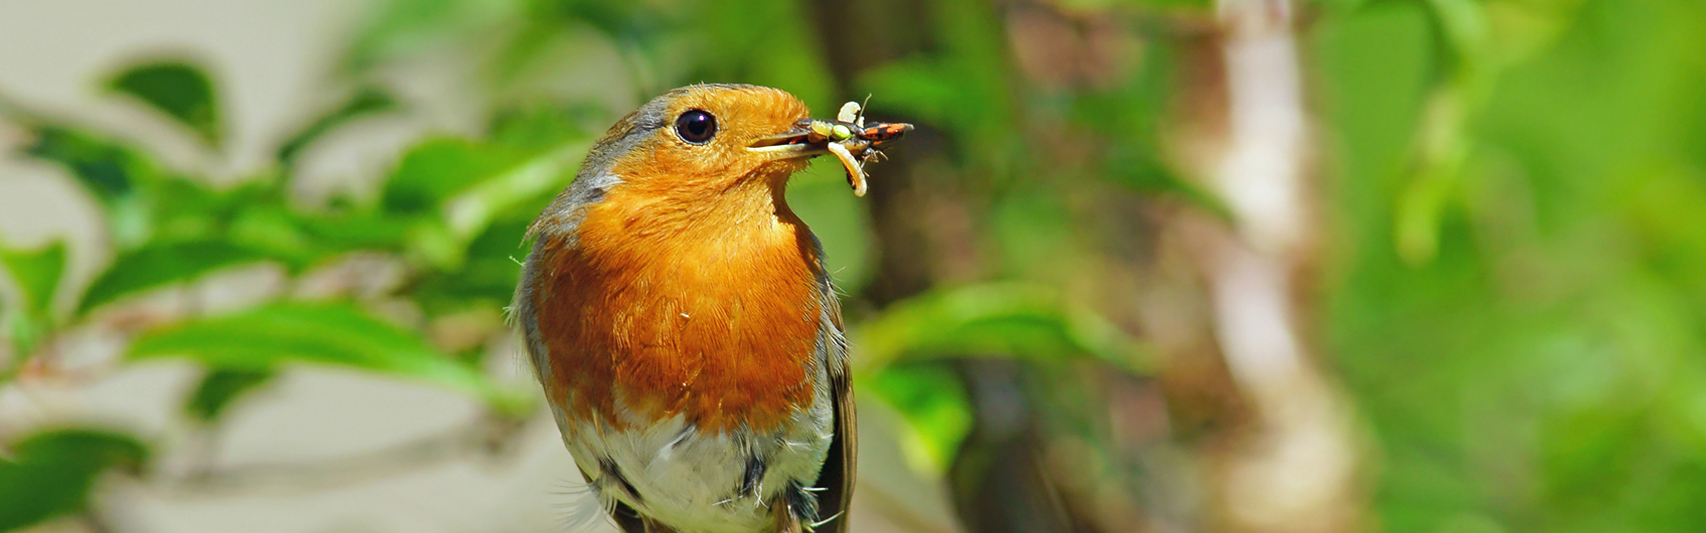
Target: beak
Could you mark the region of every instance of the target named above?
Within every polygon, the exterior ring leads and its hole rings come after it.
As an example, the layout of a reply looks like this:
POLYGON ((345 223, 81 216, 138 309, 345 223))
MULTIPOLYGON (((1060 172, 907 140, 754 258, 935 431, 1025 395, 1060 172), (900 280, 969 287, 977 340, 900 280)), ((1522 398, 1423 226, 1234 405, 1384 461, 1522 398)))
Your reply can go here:
POLYGON ((810 132, 810 118, 796 123, 791 129, 785 132, 756 139, 747 146, 748 151, 773 157, 777 159, 806 158, 829 153, 826 141, 811 142, 809 138, 810 132))

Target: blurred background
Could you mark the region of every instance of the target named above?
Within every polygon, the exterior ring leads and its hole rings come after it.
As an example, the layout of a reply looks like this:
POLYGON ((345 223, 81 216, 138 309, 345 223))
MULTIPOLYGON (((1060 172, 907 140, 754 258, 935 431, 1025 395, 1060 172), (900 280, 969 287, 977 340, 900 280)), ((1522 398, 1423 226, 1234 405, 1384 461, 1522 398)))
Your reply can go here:
POLYGON ((612 531, 609 522, 573 523, 585 493, 504 320, 528 222, 570 179, 591 140, 628 111, 669 88, 707 80, 783 87, 827 117, 846 100, 866 101, 871 118, 920 126, 872 169, 871 194, 853 198, 835 161, 820 161, 790 184, 789 201, 819 235, 844 298, 860 404, 861 458, 853 527, 866 532, 1337 532, 1700 531, 1706 528, 1706 38, 1706 5, 1694 0, 880 0, 818 2, 662 0, 0 0, 0 529, 39 532, 467 532, 612 531))

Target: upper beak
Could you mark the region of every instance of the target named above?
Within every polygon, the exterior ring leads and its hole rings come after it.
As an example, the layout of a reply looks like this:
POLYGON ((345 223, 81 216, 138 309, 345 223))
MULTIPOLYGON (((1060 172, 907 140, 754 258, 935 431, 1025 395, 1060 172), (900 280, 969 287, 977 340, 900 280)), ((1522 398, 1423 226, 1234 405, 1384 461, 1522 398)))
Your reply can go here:
POLYGON ((757 153, 771 155, 780 159, 810 157, 828 153, 827 142, 810 142, 808 138, 810 120, 806 119, 796 123, 791 129, 785 132, 756 139, 749 144, 747 150, 757 153))

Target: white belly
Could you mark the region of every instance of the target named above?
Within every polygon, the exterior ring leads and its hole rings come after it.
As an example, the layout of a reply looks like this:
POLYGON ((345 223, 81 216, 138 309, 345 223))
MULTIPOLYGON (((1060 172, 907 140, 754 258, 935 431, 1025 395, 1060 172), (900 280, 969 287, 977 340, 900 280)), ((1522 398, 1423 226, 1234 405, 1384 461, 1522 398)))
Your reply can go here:
POLYGON ((813 405, 794 414, 793 421, 780 432, 760 434, 743 429, 719 434, 702 433, 688 426, 681 415, 644 427, 631 427, 623 432, 591 421, 569 422, 554 408, 567 447, 603 502, 620 501, 648 517, 686 533, 751 533, 764 530, 771 524, 772 502, 793 483, 811 488, 817 478, 833 438, 833 412, 825 394, 817 394, 813 405), (752 473, 755 459, 762 464, 759 476, 752 473), (621 479, 609 478, 612 467, 621 479))

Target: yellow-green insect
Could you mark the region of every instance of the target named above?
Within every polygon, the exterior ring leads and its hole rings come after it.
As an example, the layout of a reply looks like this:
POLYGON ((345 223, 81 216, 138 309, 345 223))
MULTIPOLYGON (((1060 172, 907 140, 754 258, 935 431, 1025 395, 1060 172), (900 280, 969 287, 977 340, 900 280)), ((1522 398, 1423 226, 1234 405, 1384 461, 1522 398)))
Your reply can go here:
POLYGON ((862 112, 864 107, 859 103, 850 101, 842 106, 835 121, 812 119, 809 125, 808 142, 826 142, 826 148, 839 159, 847 171, 849 183, 856 196, 863 196, 867 189, 864 164, 875 160, 883 154, 873 148, 875 144, 895 139, 913 128, 910 124, 876 124, 866 128, 862 112))

